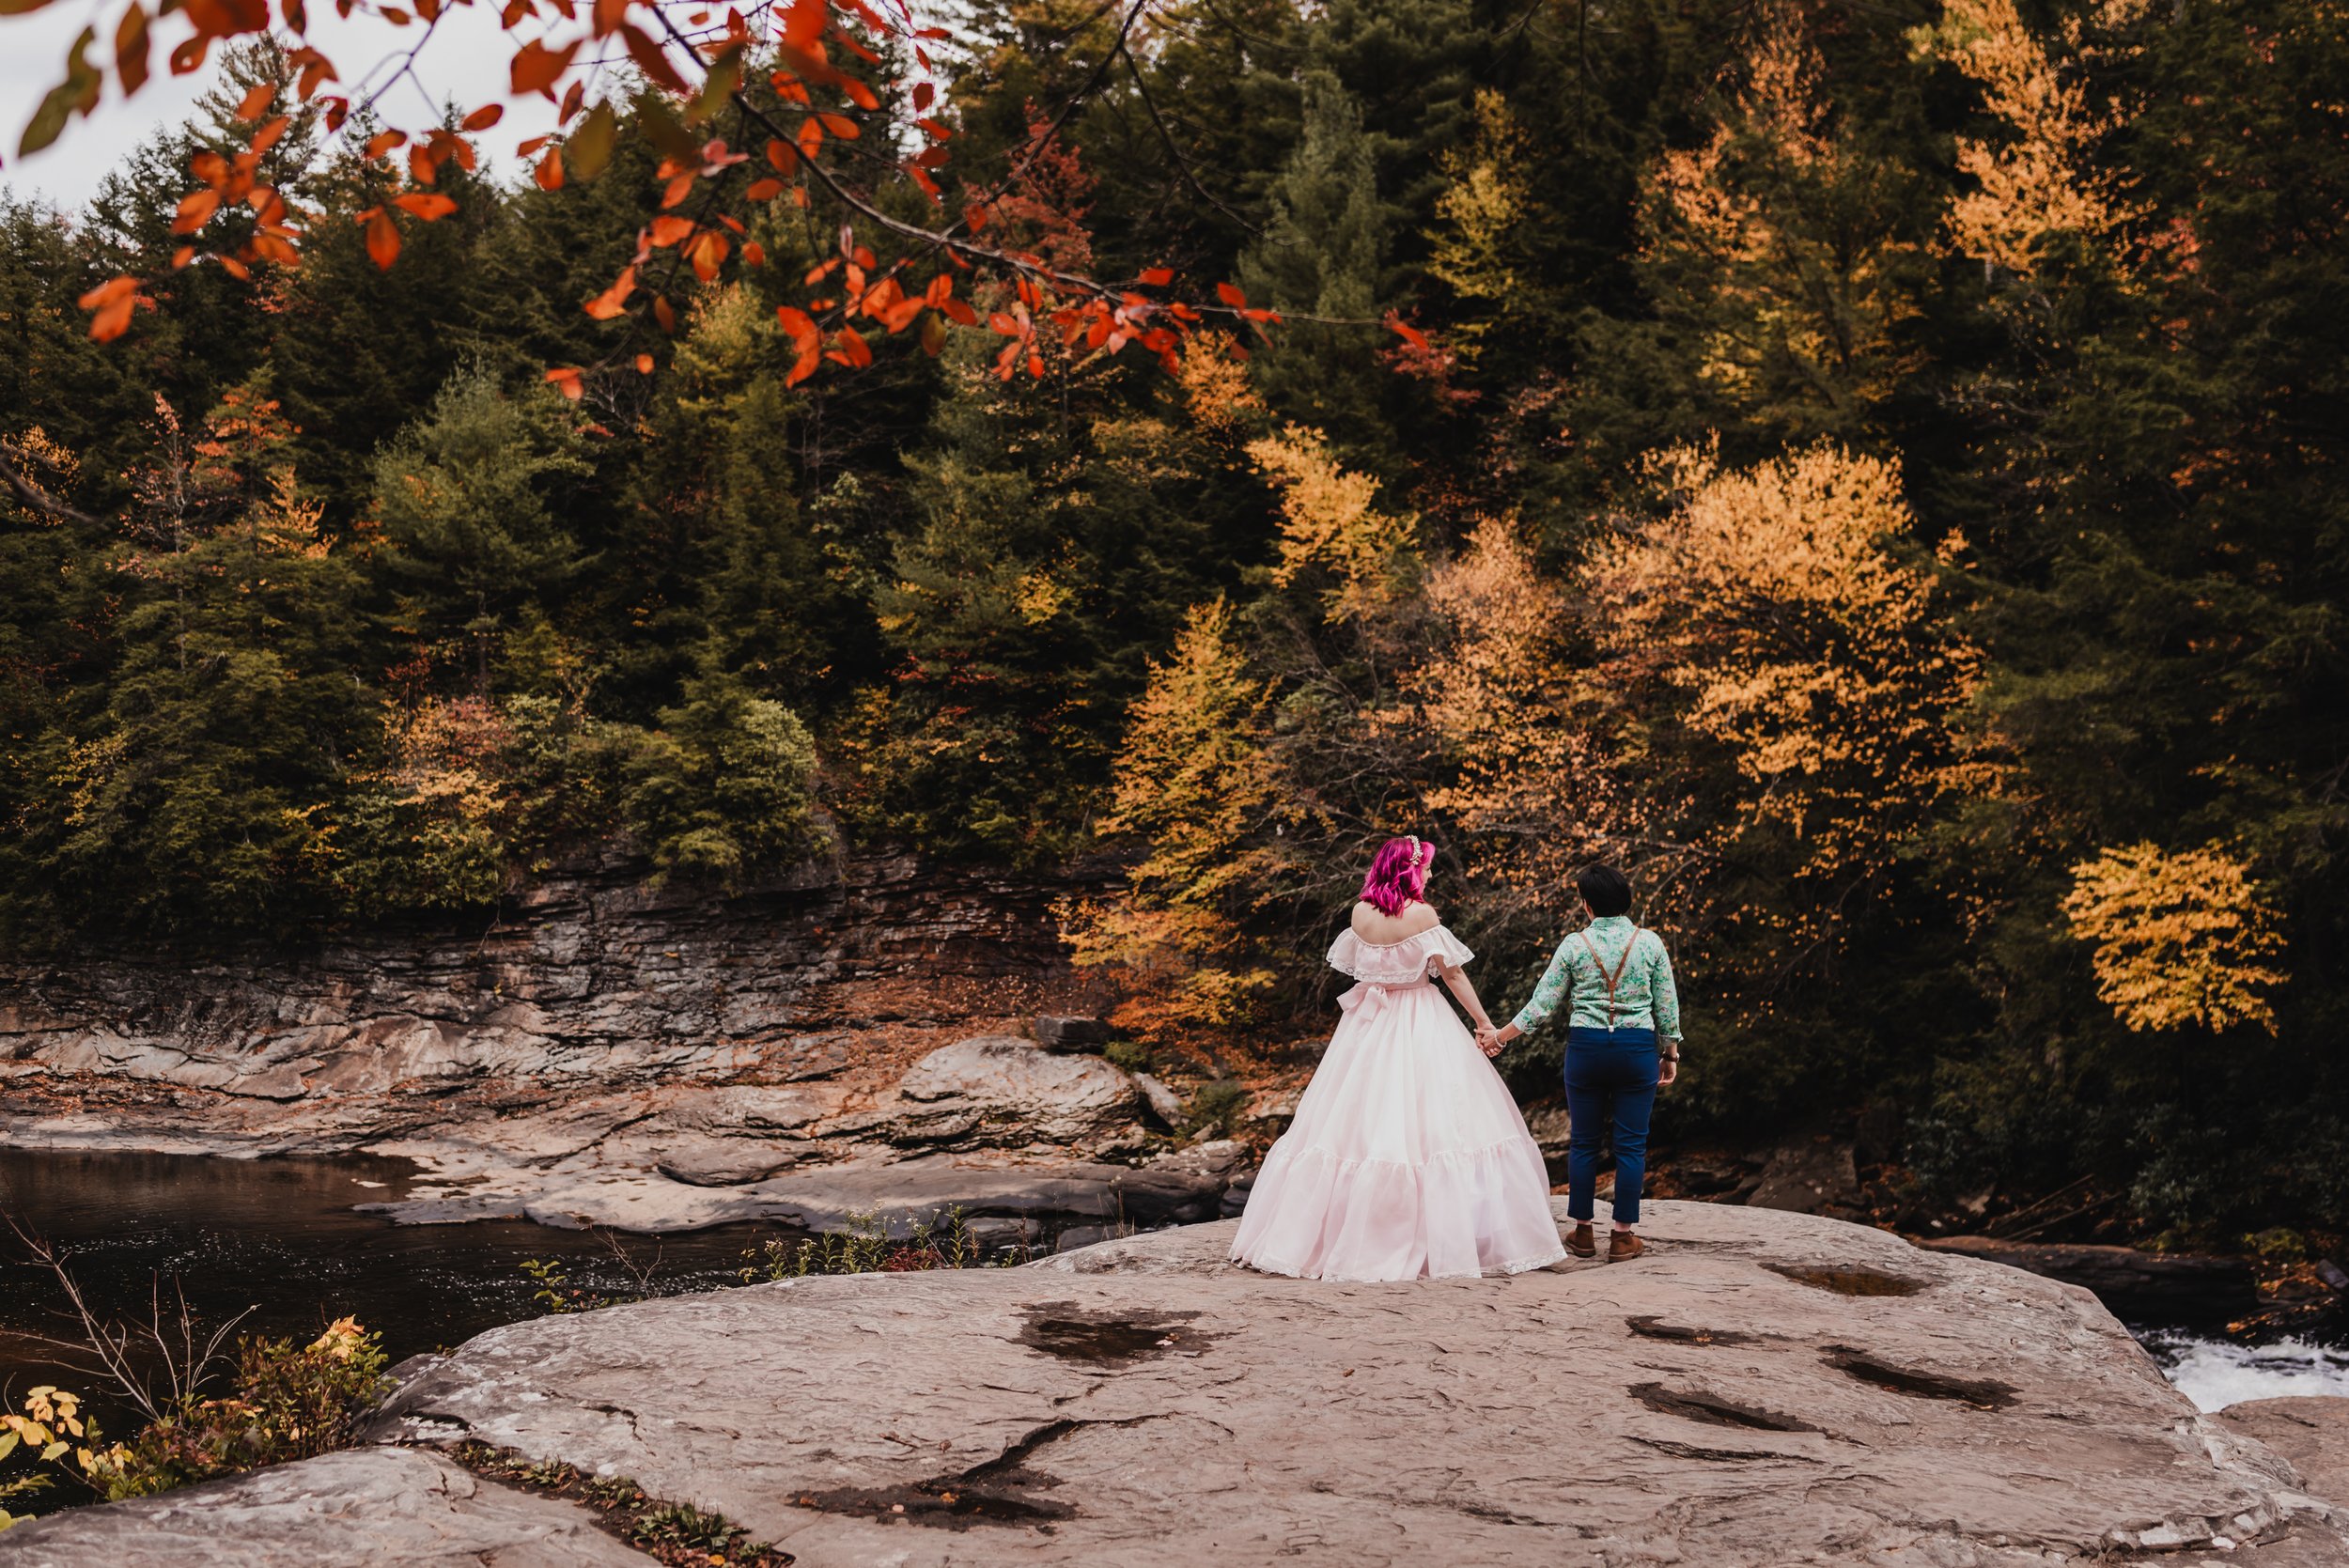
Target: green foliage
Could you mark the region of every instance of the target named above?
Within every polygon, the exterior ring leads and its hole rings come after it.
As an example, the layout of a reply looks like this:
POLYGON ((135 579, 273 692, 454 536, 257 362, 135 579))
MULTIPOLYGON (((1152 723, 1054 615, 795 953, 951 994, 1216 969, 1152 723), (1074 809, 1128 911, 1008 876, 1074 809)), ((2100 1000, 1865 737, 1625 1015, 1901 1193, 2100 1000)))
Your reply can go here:
MULTIPOLYGON (((847 1229, 802 1239, 796 1245, 773 1238, 744 1253, 747 1265, 738 1272, 744 1282, 773 1282, 810 1276, 910 1272, 982 1266, 982 1253, 959 1206, 947 1211, 941 1223, 928 1217, 915 1223, 905 1236, 893 1240, 887 1224, 877 1212, 850 1213, 847 1229)), ((1007 1265, 1026 1261, 1023 1249, 1003 1261, 1007 1265)))
POLYGON ((811 818, 810 781, 817 762, 813 741, 798 718, 779 703, 750 696, 737 677, 708 675, 688 683, 681 706, 661 712, 662 729, 645 738, 630 761, 624 807, 630 830, 661 871, 733 880, 756 867, 776 864, 813 846, 818 839, 811 818))
POLYGON ((1252 1098, 1247 1086, 1237 1079, 1218 1078, 1202 1084, 1190 1097, 1186 1104, 1187 1129, 1192 1137, 1230 1137, 1252 1098))

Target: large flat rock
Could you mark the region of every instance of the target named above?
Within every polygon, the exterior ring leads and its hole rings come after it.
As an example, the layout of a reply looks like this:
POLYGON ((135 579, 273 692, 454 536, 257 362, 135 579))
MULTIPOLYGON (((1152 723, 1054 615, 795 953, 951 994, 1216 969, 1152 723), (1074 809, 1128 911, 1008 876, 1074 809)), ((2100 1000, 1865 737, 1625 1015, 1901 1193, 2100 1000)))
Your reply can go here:
POLYGON ((1231 1225, 1192 1226, 1066 1254, 1028 1269, 806 1280, 510 1326, 412 1367, 381 1431, 427 1441, 470 1436, 635 1479, 655 1493, 713 1505, 817 1568, 837 1565, 1437 1563, 1782 1568, 1802 1562, 1977 1568, 2136 1558, 2295 1568, 2349 1561, 2349 1523, 2255 1437, 2196 1412, 2086 1291, 1833 1220, 1771 1210, 1657 1203, 1648 1228, 1654 1250, 1636 1265, 1575 1264, 1511 1279, 1337 1286, 1258 1276, 1223 1264, 1231 1225))
POLYGON ((0 1563, 8 1568, 648 1568, 655 1560, 603 1532, 583 1508, 482 1481, 443 1457, 412 1450, 381 1448, 330 1454, 163 1496, 63 1514, 0 1531, 0 1563))
POLYGON ((2299 1474, 2308 1490, 2340 1505, 2349 1506, 2349 1397, 2274 1397, 2238 1403, 2218 1412, 2218 1419, 2231 1428, 2258 1440, 2289 1461, 2299 1474))

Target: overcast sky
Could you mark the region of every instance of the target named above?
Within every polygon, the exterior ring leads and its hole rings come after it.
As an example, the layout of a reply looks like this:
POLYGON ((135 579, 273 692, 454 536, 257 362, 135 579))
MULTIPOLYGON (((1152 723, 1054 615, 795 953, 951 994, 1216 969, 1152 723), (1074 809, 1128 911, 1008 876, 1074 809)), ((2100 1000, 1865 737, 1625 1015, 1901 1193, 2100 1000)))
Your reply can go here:
MULTIPOLYGON (((67 210, 77 209, 92 195, 105 174, 157 130, 185 119, 196 99, 216 79, 218 55, 200 71, 181 78, 169 75, 163 48, 155 50, 153 78, 127 103, 119 99, 113 77, 110 41, 121 7, 117 0, 57 0, 31 16, 0 18, 0 183, 23 200, 39 196, 67 210), (106 61, 105 101, 90 118, 76 116, 51 147, 20 161, 14 153, 24 125, 48 89, 63 79, 66 55, 82 27, 95 24, 102 43, 89 56, 106 61)), ((512 45, 498 28, 494 7, 450 7, 415 65, 425 88, 403 81, 382 101, 384 121, 407 127, 436 120, 439 101, 450 96, 471 108, 506 94, 512 45)), ((336 67, 344 82, 336 90, 354 92, 361 75, 414 41, 416 27, 397 28, 371 17, 338 20, 331 4, 310 5, 311 39, 336 67)), ((515 143, 552 127, 553 106, 540 101, 537 115, 510 104, 504 123, 480 138, 483 149, 510 171, 515 143)), ((159 26, 160 37, 176 43, 185 25, 175 21, 159 26)))

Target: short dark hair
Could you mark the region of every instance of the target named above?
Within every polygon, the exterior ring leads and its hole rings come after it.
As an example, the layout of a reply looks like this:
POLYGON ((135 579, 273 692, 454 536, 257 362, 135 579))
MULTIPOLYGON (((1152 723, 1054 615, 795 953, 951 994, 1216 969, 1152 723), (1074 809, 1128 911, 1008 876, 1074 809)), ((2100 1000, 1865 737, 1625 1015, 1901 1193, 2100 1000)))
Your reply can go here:
POLYGON ((1631 886, 1625 875, 1609 864, 1597 863, 1586 867, 1577 874, 1575 880, 1578 891, 1593 915, 1600 917, 1625 915, 1630 910, 1632 899, 1631 886))

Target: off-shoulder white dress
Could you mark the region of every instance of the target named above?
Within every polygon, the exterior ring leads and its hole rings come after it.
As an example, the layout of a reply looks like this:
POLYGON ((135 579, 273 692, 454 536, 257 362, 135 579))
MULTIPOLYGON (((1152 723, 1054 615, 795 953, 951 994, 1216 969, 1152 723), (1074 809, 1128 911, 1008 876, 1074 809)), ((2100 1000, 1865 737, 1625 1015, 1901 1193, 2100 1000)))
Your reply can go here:
POLYGON ((1359 982, 1339 999, 1343 1016, 1286 1134, 1274 1144, 1251 1192, 1231 1255, 1236 1261, 1271 1273, 1334 1281, 1391 1281, 1520 1271, 1551 1264, 1565 1255, 1548 1204, 1548 1180, 1543 1159, 1512 1096, 1432 979, 1439 962, 1465 966, 1474 954, 1440 924, 1396 943, 1368 943, 1348 929, 1330 949, 1329 963, 1359 982))

